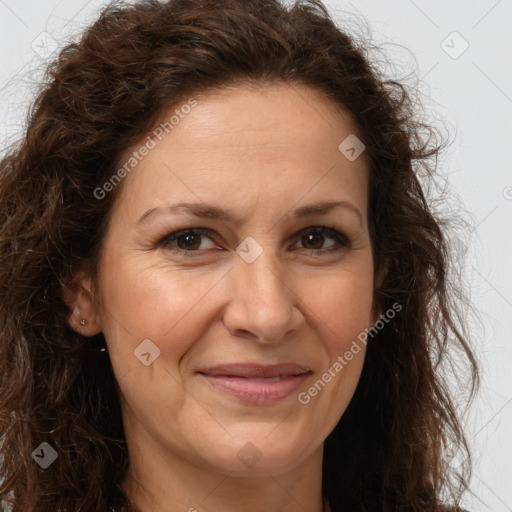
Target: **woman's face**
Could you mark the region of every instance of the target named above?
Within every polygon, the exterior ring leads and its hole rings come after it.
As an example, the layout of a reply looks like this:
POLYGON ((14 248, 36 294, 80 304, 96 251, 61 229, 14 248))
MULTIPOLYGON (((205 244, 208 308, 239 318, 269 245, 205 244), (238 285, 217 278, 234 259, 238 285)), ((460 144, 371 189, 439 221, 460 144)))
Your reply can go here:
POLYGON ((92 285, 97 301, 97 329, 103 331, 121 394, 125 431, 129 445, 143 453, 189 461, 197 466, 238 474, 278 473, 290 470, 322 450, 323 443, 344 412, 356 388, 364 358, 364 344, 354 351, 353 340, 377 320, 373 308, 373 264, 367 220, 368 171, 364 153, 354 160, 354 152, 339 144, 356 131, 354 125, 325 99, 306 87, 275 85, 255 89, 244 86, 194 98, 193 108, 175 108, 162 119, 167 122, 177 110, 182 114, 166 127, 136 147, 139 162, 126 176, 103 244, 97 281, 92 285), (340 357, 345 361, 341 370, 331 369, 340 357), (176 233, 191 229, 202 230, 194 233, 176 233), (340 206, 321 207, 338 201, 340 206), (138 150, 146 142, 148 151, 138 150), (330 380, 324 375, 331 368, 330 380))

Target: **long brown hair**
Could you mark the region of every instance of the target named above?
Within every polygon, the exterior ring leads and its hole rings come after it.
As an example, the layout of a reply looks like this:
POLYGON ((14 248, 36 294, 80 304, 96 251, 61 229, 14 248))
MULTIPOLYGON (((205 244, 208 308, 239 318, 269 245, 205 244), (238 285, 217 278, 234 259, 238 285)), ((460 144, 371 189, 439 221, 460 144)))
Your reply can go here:
POLYGON ((369 223, 375 263, 375 300, 382 312, 399 303, 403 310, 369 339, 361 378, 350 405, 324 444, 323 489, 334 511, 443 511, 443 501, 457 506, 471 474, 471 457, 446 375, 453 357, 466 364, 470 384, 461 390, 471 400, 478 385, 478 367, 460 316, 460 301, 449 280, 450 256, 443 224, 431 210, 422 188, 435 178, 437 156, 443 147, 435 129, 416 119, 416 104, 403 84, 383 77, 372 64, 364 45, 340 30, 320 0, 303 0, 287 8, 276 0, 144 0, 133 5, 118 3, 108 6, 77 43, 69 44, 49 66, 46 78, 33 105, 24 139, 9 151, 0 164, 0 429, 3 435, 0 498, 13 501, 15 512, 103 511, 130 505, 120 486, 129 463, 120 410, 118 390, 102 334, 85 339, 66 324, 70 312, 62 296, 62 285, 86 265, 94 272, 109 213, 123 183, 98 199, 94 192, 114 174, 125 151, 148 134, 163 112, 193 94, 243 82, 307 84, 350 113, 360 129, 370 168, 369 223), (53 447, 59 456, 48 469, 41 469, 31 455, 43 441, 53 447), (453 457, 462 453, 460 468, 453 457))

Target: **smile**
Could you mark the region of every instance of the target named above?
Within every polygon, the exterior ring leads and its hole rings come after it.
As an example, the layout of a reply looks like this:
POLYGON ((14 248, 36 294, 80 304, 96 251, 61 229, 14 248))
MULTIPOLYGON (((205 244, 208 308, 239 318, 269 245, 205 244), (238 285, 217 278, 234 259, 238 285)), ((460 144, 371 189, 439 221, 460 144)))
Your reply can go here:
POLYGON ((293 364, 266 366, 250 364, 236 364, 220 366, 199 371, 198 375, 206 379, 214 388, 243 402, 253 404, 271 404, 283 400, 296 392, 312 372, 307 368, 293 364))

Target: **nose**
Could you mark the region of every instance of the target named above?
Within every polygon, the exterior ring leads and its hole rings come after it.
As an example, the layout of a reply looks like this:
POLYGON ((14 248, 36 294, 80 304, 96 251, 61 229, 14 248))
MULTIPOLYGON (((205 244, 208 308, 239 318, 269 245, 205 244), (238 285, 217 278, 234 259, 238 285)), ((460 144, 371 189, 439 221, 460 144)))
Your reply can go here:
POLYGON ((305 321, 300 308, 301 301, 288 274, 271 254, 271 250, 267 248, 255 261, 249 263, 240 258, 236 261, 235 266, 227 276, 230 300, 224 314, 223 323, 232 336, 249 338, 262 344, 275 344, 286 338, 291 332, 299 330, 305 321))

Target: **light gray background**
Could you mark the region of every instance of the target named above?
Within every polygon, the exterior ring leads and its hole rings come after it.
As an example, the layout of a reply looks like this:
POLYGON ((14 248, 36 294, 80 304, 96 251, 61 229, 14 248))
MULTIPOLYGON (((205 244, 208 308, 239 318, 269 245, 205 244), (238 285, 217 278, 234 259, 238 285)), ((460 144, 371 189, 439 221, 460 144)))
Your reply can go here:
MULTIPOLYGON (((470 511, 512 511, 512 427, 512 347, 510 340, 512 309, 512 244, 511 240, 512 200, 512 0, 452 1, 437 0, 425 1, 417 0, 357 1, 327 0, 326 4, 335 18, 382 47, 396 66, 387 70, 412 83, 421 79, 417 89, 422 93, 427 112, 435 123, 444 122, 454 141, 439 167, 455 197, 460 197, 472 226, 470 233, 454 235, 453 246, 461 258, 461 265, 470 286, 471 298, 480 312, 479 320, 471 325, 483 371, 482 389, 466 422, 475 457, 475 473, 471 488, 476 496, 468 496, 465 504, 470 511), (367 19, 370 32, 360 29, 363 18, 367 19)), ((101 0, 69 0, 65 2, 32 0, 0 0, 0 147, 3 153, 7 143, 14 142, 24 126, 28 108, 47 56, 56 44, 61 46, 95 18, 97 11, 107 3, 101 0)))

